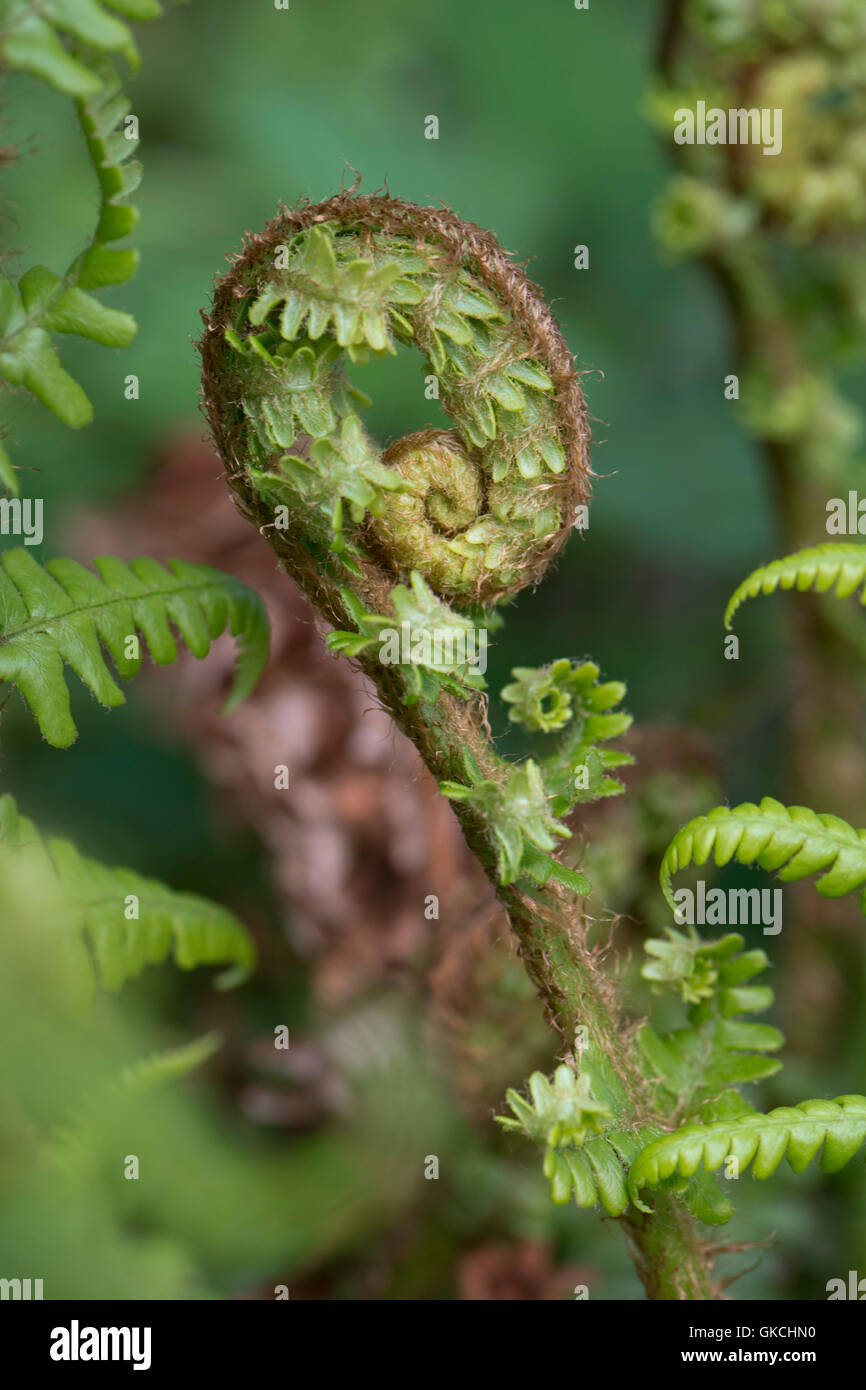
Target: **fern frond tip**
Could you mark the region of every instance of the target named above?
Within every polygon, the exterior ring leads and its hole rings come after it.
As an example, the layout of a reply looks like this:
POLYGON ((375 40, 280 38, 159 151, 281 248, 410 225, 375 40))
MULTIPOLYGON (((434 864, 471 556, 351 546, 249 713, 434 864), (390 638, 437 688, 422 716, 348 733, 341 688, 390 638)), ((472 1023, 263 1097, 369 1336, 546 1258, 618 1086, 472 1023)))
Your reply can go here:
POLYGON ((785 1156, 794 1173, 802 1172, 822 1149, 821 1169, 829 1174, 841 1170, 856 1154, 866 1140, 866 1097, 846 1094, 833 1100, 807 1100, 793 1107, 779 1107, 766 1114, 752 1113, 707 1124, 688 1125, 653 1140, 639 1155, 629 1171, 629 1192, 636 1205, 642 1188, 658 1186, 677 1174, 690 1178, 702 1167, 708 1172, 715 1172, 730 1158, 735 1160, 739 1174, 751 1163, 753 1175, 760 1180, 770 1177, 785 1156))
POLYGON ((662 859, 659 874, 660 888, 673 911, 672 874, 692 864, 702 866, 712 857, 719 868, 734 860, 745 866, 755 865, 777 875, 785 883, 818 874, 815 889, 824 896, 837 897, 866 884, 866 831, 856 830, 839 817, 800 806, 788 807, 768 796, 759 804, 743 803, 733 808, 721 805, 687 823, 672 839, 662 859))
POLYGON ((863 582, 864 588, 860 603, 866 604, 866 546, 852 543, 835 543, 831 542, 797 552, 759 567, 740 584, 731 597, 725 610, 724 623, 726 631, 731 629, 733 616, 743 602, 760 594, 771 594, 778 589, 787 590, 795 588, 801 592, 811 589, 822 595, 835 587, 834 597, 840 598, 849 597, 863 582))

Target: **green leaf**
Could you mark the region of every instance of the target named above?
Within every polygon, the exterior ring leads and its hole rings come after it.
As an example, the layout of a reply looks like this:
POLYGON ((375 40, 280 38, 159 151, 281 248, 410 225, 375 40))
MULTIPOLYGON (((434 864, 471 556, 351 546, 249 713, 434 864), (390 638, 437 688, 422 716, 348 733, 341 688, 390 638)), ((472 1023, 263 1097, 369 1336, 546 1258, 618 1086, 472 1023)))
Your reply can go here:
MULTIPOLYGON (((104 306, 85 291, 129 280, 138 266, 138 252, 133 249, 115 249, 105 244, 128 235, 137 223, 137 210, 122 201, 137 185, 141 169, 131 158, 136 142, 125 138, 121 125, 129 108, 110 60, 98 55, 88 70, 72 63, 87 79, 67 88, 77 97, 78 115, 100 187, 100 212, 93 239, 61 278, 45 266, 34 266, 21 278, 18 288, 0 278, 0 376, 11 385, 25 387, 72 429, 88 424, 94 411, 81 386, 62 368, 49 334, 75 334, 111 347, 126 347, 136 335, 136 322, 127 314, 104 306)), ((127 27, 106 13, 94 0, 47 0, 43 10, 61 27, 96 46, 124 51, 131 60, 136 54, 127 27)), ((50 52, 58 48, 64 62, 69 57, 50 27, 39 31, 50 52)), ((27 29, 29 21, 19 24, 13 12, 10 32, 27 29)))
POLYGON ((50 886, 57 905, 51 917, 59 951, 76 951, 79 967, 89 971, 91 989, 97 975, 106 989, 118 989, 147 965, 160 963, 172 955, 178 967, 187 970, 203 965, 229 965, 216 982, 222 987, 234 986, 248 976, 256 960, 253 944, 239 920, 225 908, 192 894, 179 892, 126 868, 111 869, 83 856, 68 840, 43 838, 30 820, 20 815, 11 796, 0 797, 0 872, 30 871, 39 883, 50 886), (92 955, 93 964, 88 966, 86 945, 92 955))
POLYGON ((178 655, 172 625, 195 656, 205 657, 213 639, 226 629, 239 639, 237 674, 224 712, 234 709, 254 688, 267 657, 268 625, 260 598, 239 581, 208 567, 171 561, 167 569, 151 559, 136 559, 129 565, 107 556, 94 561, 98 575, 69 559, 56 559, 41 567, 26 549, 20 548, 3 553, 0 569, 0 679, 15 684, 34 714, 45 739, 55 747, 67 747, 77 737, 62 666, 67 663, 105 707, 121 705, 125 699, 109 672, 100 643, 108 650, 121 678, 131 678, 140 668, 140 659, 128 654, 129 639, 140 632, 157 664, 170 664, 178 655))
POLYGON ((625 1169, 645 1145, 660 1132, 656 1127, 645 1127, 632 1132, 610 1126, 611 1111, 607 1103, 596 1096, 588 1069, 578 1076, 566 1065, 558 1066, 551 1081, 538 1071, 529 1078, 531 1103, 511 1088, 506 1098, 513 1115, 494 1117, 506 1131, 519 1132, 545 1147, 543 1172, 550 1182, 552 1200, 557 1204, 567 1203, 573 1195, 576 1205, 587 1209, 599 1201, 610 1216, 621 1216, 629 1203, 625 1169))
POLYGON ((730 629, 735 612, 744 601, 760 594, 769 594, 778 589, 803 591, 813 589, 820 594, 826 593, 835 586, 835 597, 842 598, 850 596, 861 583, 865 585, 859 601, 866 605, 866 546, 850 543, 826 543, 819 546, 802 550, 757 569, 737 588, 728 603, 724 617, 725 628, 730 629))
POLYGON ((735 1015, 768 1009, 773 1003, 773 991, 766 987, 743 987, 742 981, 762 971, 769 963, 764 951, 743 951, 743 938, 735 933, 708 943, 668 930, 669 942, 647 941, 645 948, 652 959, 641 972, 657 986, 670 989, 692 1004, 688 1014, 689 1025, 660 1037, 647 1023, 636 1037, 645 1073, 657 1089, 661 1108, 689 1117, 704 1113, 705 1105, 727 1088, 764 1079, 780 1071, 780 1061, 757 1054, 779 1050, 785 1041, 777 1028, 740 1021, 735 1015))
POLYGON ((795 881, 813 874, 822 873, 815 886, 820 894, 830 897, 840 896, 866 882, 866 831, 857 831, 841 818, 797 806, 788 808, 768 796, 759 805, 745 803, 733 808, 720 806, 682 826, 668 846, 660 867, 660 883, 667 902, 674 908, 671 875, 690 864, 703 865, 712 856, 717 867, 733 861, 777 872, 783 882, 795 881))
POLYGON ((326 638, 329 649, 353 657, 374 646, 379 647, 380 661, 400 668, 409 688, 404 703, 411 703, 422 695, 432 704, 443 687, 460 698, 466 698, 485 687, 484 678, 476 668, 480 652, 475 621, 455 612, 436 597, 419 573, 413 571, 410 577, 411 588, 397 584, 391 591, 394 618, 368 612, 346 590, 340 592, 358 627, 358 632, 333 631, 326 638), (434 683, 425 682, 426 672, 438 678, 434 683))
POLYGON ((573 663, 566 659, 560 659, 540 668, 514 668, 512 682, 503 689, 502 697, 510 706, 509 719, 535 732, 561 732, 554 752, 540 760, 539 764, 554 816, 561 817, 578 804, 621 793, 624 789, 619 781, 605 775, 607 770, 634 762, 630 754, 598 746, 602 743, 618 737, 632 725, 631 716, 622 711, 611 712, 627 692, 622 681, 599 682, 599 668, 592 662, 573 663))
POLYGON ((555 1147, 583 1144, 590 1135, 600 1133, 610 1116, 609 1106, 592 1096, 590 1077, 585 1074, 579 1077, 564 1063, 557 1068, 551 1082, 540 1072, 534 1072, 528 1081, 533 1104, 529 1105, 513 1090, 509 1090, 506 1097, 514 1117, 494 1117, 504 1129, 520 1131, 536 1142, 555 1147))
POLYGON ((676 1173, 691 1177, 702 1165, 707 1172, 718 1170, 729 1156, 737 1159, 740 1173, 751 1163, 755 1178, 768 1179, 785 1156, 795 1174, 803 1171, 823 1146, 821 1165, 823 1172, 835 1173, 851 1160, 866 1140, 866 1097, 846 1094, 833 1100, 807 1100, 794 1107, 780 1107, 766 1114, 750 1113, 738 1119, 725 1119, 702 1125, 689 1125, 653 1140, 645 1147, 631 1167, 628 1182, 630 1197, 646 1211, 639 1199, 643 1188, 657 1186, 676 1173))
POLYGON ((197 1039, 168 1049, 164 1049, 125 1068, 121 1075, 120 1084, 125 1089, 139 1090, 174 1081, 185 1076, 205 1063, 218 1051, 222 1044, 222 1036, 216 1032, 210 1032, 197 1039))
POLYGON ((98 49, 121 52, 133 66, 138 62, 138 54, 131 33, 127 25, 108 14, 98 0, 41 0, 41 10, 56 26, 98 49))
POLYGON ((100 288, 125 283, 135 275, 139 264, 139 252, 134 249, 116 249, 97 244, 86 251, 73 266, 72 271, 81 286, 86 289, 100 288))
POLYGON ((81 387, 62 367, 46 329, 36 326, 25 326, 18 329, 8 338, 5 348, 0 348, 0 374, 9 384, 25 386, 65 424, 72 428, 79 428, 89 423, 93 413, 91 404, 81 387))
POLYGON ((107 6, 131 19, 145 21, 159 17, 163 12, 162 5, 156 0, 104 0, 107 6))
POLYGON ((24 307, 29 315, 38 315, 44 328, 60 333, 75 334, 110 347, 124 347, 129 345, 136 335, 137 325, 130 315, 104 306, 96 299, 75 286, 67 287, 63 281, 46 267, 34 266, 24 275, 19 284, 19 290, 24 307))
POLYGON ((8 17, 6 31, 0 40, 0 57, 6 66, 29 72, 44 80, 61 92, 80 99, 101 90, 100 78, 69 54, 51 25, 35 13, 26 14, 20 6, 18 15, 13 14, 8 17))
POLYGON ((487 822, 488 833, 497 858, 497 873, 501 884, 506 885, 523 876, 534 877, 538 882, 537 850, 549 852, 556 847, 555 837, 570 838, 570 831, 552 815, 547 795, 537 765, 530 759, 508 771, 503 783, 488 778, 469 786, 447 782, 440 783, 440 792, 449 798, 471 801, 487 822))

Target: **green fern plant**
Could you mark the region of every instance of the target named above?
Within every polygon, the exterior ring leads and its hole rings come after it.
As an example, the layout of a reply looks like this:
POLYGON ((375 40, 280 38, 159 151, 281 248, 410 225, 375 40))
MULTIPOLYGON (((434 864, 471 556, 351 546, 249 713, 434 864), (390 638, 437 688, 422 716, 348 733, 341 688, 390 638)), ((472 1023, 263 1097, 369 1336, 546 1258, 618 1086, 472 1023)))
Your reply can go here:
MULTIPOLYGON (((153 19, 163 12, 156 0, 49 0, 35 7, 30 0, 0 0, 0 71, 21 70, 35 75, 74 100, 88 155, 99 187, 99 214, 89 242, 60 275, 38 264, 15 279, 0 275, 0 379, 8 388, 25 388, 72 429, 90 422, 94 409, 79 383, 62 367, 53 336, 74 334, 109 347, 128 347, 138 330, 131 315, 105 306, 89 291, 127 282, 138 269, 138 250, 114 245, 126 239, 138 223, 138 210, 127 201, 140 182, 141 166, 132 158, 138 142, 136 127, 126 121, 131 107, 123 92, 115 60, 121 57, 131 68, 138 66, 139 54, 128 25, 118 15, 137 20, 153 19)), ((16 496, 19 490, 16 469, 0 442, 0 482, 16 496)))
POLYGON ((176 631, 196 657, 205 657, 214 638, 228 630, 239 642, 236 676, 223 712, 229 713, 251 692, 260 675, 268 653, 268 624, 263 604, 256 594, 239 581, 209 567, 172 560, 168 568, 151 559, 139 558, 128 565, 109 556, 95 560, 97 575, 70 559, 54 559, 42 567, 24 547, 4 552, 0 561, 0 681, 16 686, 33 713, 46 740, 56 748, 68 747, 77 736, 63 671, 66 663, 106 708, 124 703, 124 696, 109 671, 101 645, 107 649, 121 678, 130 680, 140 669, 143 642, 158 665, 172 664, 177 655, 176 631))
POLYGON ((857 831, 837 816, 816 813, 805 807, 787 807, 767 796, 757 805, 748 802, 734 808, 718 807, 686 824, 676 835, 663 856, 660 872, 661 887, 669 904, 674 907, 671 885, 671 874, 691 863, 702 865, 712 856, 717 867, 735 861, 777 872, 781 881, 790 882, 820 873, 815 885, 820 894, 832 898, 856 889, 866 881, 866 831, 857 831))
POLYGON ((866 546, 853 543, 831 543, 802 550, 758 568, 739 585, 729 600, 724 617, 725 628, 730 630, 734 615, 744 601, 762 594, 770 594, 779 590, 814 591, 820 594, 832 592, 838 598, 848 597, 864 584, 860 602, 866 605, 866 546))
MULTIPOLYGON (((730 625, 744 599, 782 587, 844 596, 855 589, 863 548, 847 543, 828 545, 830 503, 863 488, 863 414, 850 369, 866 347, 866 321, 862 313, 866 240, 866 183, 860 149, 866 32, 859 0, 799 0, 790 4, 759 0, 672 0, 660 10, 656 71, 647 109, 675 171, 653 212, 654 229, 664 257, 682 263, 687 257, 719 301, 727 342, 705 384, 717 392, 721 411, 743 427, 784 558, 762 567, 737 588, 725 618, 730 625), (699 100, 742 115, 744 106, 779 114, 780 158, 765 158, 758 146, 680 144, 671 136, 683 111, 697 113, 699 100)), ((852 735, 852 712, 862 707, 861 657, 866 656, 866 631, 855 605, 813 598, 788 605, 783 655, 796 696, 788 706, 783 760, 789 801, 833 810, 853 825, 860 825, 866 757, 863 739, 852 735)), ((812 912, 808 893, 793 895, 787 919, 799 971, 805 980, 821 975, 826 987, 805 992, 789 1012, 792 1047, 834 1068, 849 1048, 849 1019, 861 1012, 861 970, 852 968, 847 934, 826 930, 837 914, 812 912)), ((835 1193, 839 1230, 858 1230, 861 1195, 852 1183, 835 1193)), ((723 650, 730 661, 740 649, 729 639, 723 650)), ((862 1244, 854 1237, 850 1256, 862 1260, 862 1244)))
MULTIPOLYGON (((398 725, 415 741, 510 916, 526 966, 562 1039, 563 1061, 550 1081, 534 1072, 528 1101, 512 1089, 501 1127, 540 1144, 554 1201, 601 1207, 622 1224, 649 1297, 710 1298, 717 1292, 698 1223, 721 1225, 732 1209, 711 1176, 728 1158, 766 1178, 785 1156, 798 1172, 820 1151, 828 1173, 853 1159, 866 1137, 866 1100, 850 1095, 759 1114, 735 1089, 778 1071, 779 1030, 744 1017, 770 1008, 773 992, 753 982, 768 962, 734 933, 714 942, 674 929, 647 944, 646 983, 687 1006, 687 1025, 668 1032, 632 1025, 588 941, 587 877, 558 857, 574 807, 623 792, 614 772, 632 759, 609 745, 629 729, 622 682, 602 682, 592 661, 561 658, 537 668, 517 667, 500 695, 510 720, 535 741, 532 755, 504 758, 490 735, 485 677, 470 658, 473 639, 497 628, 511 599, 541 578, 582 516, 590 491, 587 414, 574 362, 541 293, 488 233, 448 212, 353 192, 281 212, 220 280, 201 344, 208 416, 239 504, 330 624, 329 648, 360 663, 398 725), (425 429, 381 451, 362 423, 367 399, 346 373, 403 345, 417 349, 451 421, 450 429, 425 429), (382 654, 397 632, 397 659, 382 654)), ((113 55, 136 59, 129 29, 109 11, 146 19, 160 12, 152 0, 46 0, 37 13, 22 0, 0 4, 0 58, 73 96, 101 193, 93 239, 60 276, 39 265, 0 285, 0 376, 35 395, 72 428, 88 423, 92 406, 57 356, 53 337, 66 333, 124 347, 136 331, 130 316, 105 308, 92 292, 132 276, 137 253, 117 247, 138 221, 129 199, 139 178, 113 55)), ((97 560, 97 575, 67 559, 41 565, 24 550, 6 552, 0 565, 0 679, 17 687, 50 744, 66 748, 75 736, 63 666, 68 665, 106 707, 123 701, 105 657, 125 680, 139 669, 141 640, 160 665, 175 660, 178 635, 197 657, 226 629, 240 641, 231 707, 253 688, 266 656, 266 622, 257 597, 226 575, 180 562, 97 560)), ((8 797, 0 801, 0 853, 11 877, 37 874, 56 904, 57 941, 85 989, 116 988, 150 962, 229 965, 224 983, 238 983, 254 964, 250 939, 231 913, 133 873, 95 865, 64 840, 44 840, 8 797)), ((672 904, 672 873, 690 864, 739 862, 777 871, 785 881, 819 873, 818 891, 834 896, 866 883, 866 840, 844 821, 766 799, 758 806, 720 807, 682 827, 663 858, 660 882, 672 904)), ((838 554, 759 572, 732 601, 777 587, 853 589, 866 575, 866 565, 838 554)), ((210 1054, 210 1037, 144 1073, 178 1073, 210 1054)), ((0 468, 11 490, 16 477, 4 453, 0 468)))
POLYGON ((43 838, 30 820, 21 815, 11 795, 0 797, 0 861, 5 876, 13 876, 26 894, 37 884, 49 907, 57 949, 67 962, 78 999, 91 997, 97 981, 115 991, 149 964, 158 964, 171 956, 180 968, 187 970, 203 965, 227 966, 217 982, 224 988, 239 984, 253 969, 255 953, 251 939, 239 920, 229 911, 194 894, 175 891, 132 870, 108 868, 84 856, 68 840, 43 838))
MULTIPOLYGON (((459 663, 382 659, 381 637, 398 625, 417 641, 437 628, 453 637, 491 619, 554 558, 588 493, 586 413, 571 361, 539 293, 487 234, 449 214, 351 191, 317 205, 285 210, 247 245, 217 289, 201 344, 206 407, 231 488, 290 573, 333 626, 330 648, 359 661, 397 723, 416 743, 508 912, 526 965, 563 1040, 564 1060, 550 1080, 534 1072, 528 1100, 512 1089, 500 1125, 541 1145, 553 1200, 601 1207, 622 1223, 650 1298, 711 1298, 717 1293, 699 1226, 724 1224, 733 1208, 712 1174, 729 1158, 767 1177, 785 1154, 797 1172, 822 1148, 826 1172, 850 1162, 866 1137, 866 1099, 848 1096, 760 1114, 736 1089, 776 1074, 783 1037, 777 1028, 748 1017, 771 1008, 772 990, 755 981, 769 962, 735 933, 711 942, 675 927, 648 943, 644 980, 687 1006, 687 1025, 667 1032, 629 1025, 587 940, 585 875, 560 863, 556 843, 572 833, 564 818, 577 804, 623 791, 611 772, 631 760, 626 752, 605 746, 629 728, 620 682, 599 683, 597 666, 562 658, 538 669, 517 668, 501 694, 511 720, 539 742, 539 756, 504 760, 489 735, 483 681, 469 682, 459 663), (398 342, 418 348, 425 373, 436 375, 452 429, 420 431, 380 452, 361 422, 362 397, 345 372, 352 365, 393 352, 398 342)), ((759 806, 718 807, 680 830, 661 861, 661 887, 673 907, 671 875, 690 863, 737 861, 775 870, 785 882, 819 873, 818 891, 835 896, 866 883, 866 837, 841 820, 765 799, 759 806)), ((851 573, 835 558, 837 583, 850 592, 851 573)))
MULTIPOLYGON (((768 963, 763 951, 742 952, 743 938, 733 934, 715 942, 702 941, 692 927, 687 935, 670 927, 666 940, 649 940, 643 975, 659 989, 673 991, 690 1004, 688 1027, 660 1038, 647 1023, 637 1033, 640 1052, 676 1127, 651 1138, 627 1164, 628 1197, 640 1211, 651 1212, 642 1195, 646 1189, 669 1191, 700 1178, 706 1191, 706 1175, 732 1164, 735 1177, 751 1164, 756 1179, 770 1178, 785 1157, 793 1172, 802 1173, 820 1150, 822 1171, 834 1174, 851 1161, 866 1142, 866 1097, 855 1095, 809 1100, 761 1114, 734 1088, 772 1076, 781 1063, 761 1055, 779 1049, 785 1040, 775 1027, 743 1022, 739 1015, 772 1006, 772 990, 749 983, 768 963)), ((866 884, 866 831, 857 830, 840 817, 764 797, 761 802, 717 807, 683 825, 668 845, 660 865, 659 880, 666 902, 677 913, 672 875, 692 865, 739 863, 776 873, 783 883, 814 877, 818 893, 837 898, 866 884)), ((828 592, 834 585, 837 597, 849 596, 866 577, 866 547, 830 544, 799 552, 755 571, 735 591, 724 614, 726 628, 742 600, 780 588, 828 592)), ((731 1213, 730 1203, 721 1198, 717 1218, 723 1222, 731 1213)), ((866 914, 866 893, 860 905, 866 914)))
POLYGON ((794 1173, 802 1173, 820 1150, 822 1171, 835 1174, 855 1156, 866 1140, 866 1097, 848 1094, 831 1100, 809 1100, 792 1107, 780 1107, 761 1115, 744 1106, 744 1113, 706 1124, 688 1125, 651 1141, 630 1166, 628 1191, 637 1204, 643 1187, 657 1186, 677 1172, 686 1177, 694 1175, 702 1165, 706 1172, 717 1171, 728 1158, 736 1159, 738 1174, 751 1164, 755 1178, 768 1179, 785 1157, 794 1173))
MULTIPOLYGON (((78 382, 61 364, 54 341, 58 335, 72 335, 115 348, 128 346, 138 329, 130 314, 106 307, 92 292, 128 281, 138 268, 138 251, 123 244, 138 224, 138 211, 129 201, 142 175, 134 156, 138 131, 115 63, 119 59, 136 68, 139 56, 126 19, 149 20, 163 13, 157 0, 50 0, 35 6, 28 0, 0 0, 0 72, 30 72, 73 100, 100 196, 93 235, 61 274, 36 264, 16 278, 0 275, 0 379, 9 389, 26 388, 65 424, 78 429, 92 419, 92 406, 78 382)), ((237 673, 224 710, 230 711, 253 690, 268 655, 268 624, 261 600, 237 580, 206 567, 173 561, 166 567, 144 557, 127 564, 107 556, 95 561, 96 574, 71 560, 56 559, 42 565, 25 549, 12 549, 0 556, 0 681, 18 689, 49 745, 66 748, 77 737, 63 668, 68 665, 106 708, 123 704, 124 696, 110 673, 106 653, 124 681, 139 672, 144 647, 158 665, 175 661, 178 637, 200 658, 219 634, 228 630, 238 641, 237 673)), ((171 957, 183 970, 206 964, 226 966, 216 983, 223 987, 240 983, 254 966, 255 952, 249 935, 233 913, 196 895, 173 890, 132 870, 108 868, 87 858, 66 840, 43 838, 8 795, 0 798, 0 861, 16 902, 38 895, 53 923, 53 944, 70 969, 69 981, 78 1000, 91 997, 97 981, 114 990, 147 965, 171 957)), ((204 1060, 215 1044, 212 1037, 147 1070, 168 1076, 204 1060)), ((0 480, 11 493, 19 492, 16 471, 0 443, 0 480)))
POLYGON ((430 661, 427 641, 495 631, 515 594, 538 581, 583 516, 590 484, 586 409, 572 358, 541 294, 489 233, 446 212, 350 191, 317 205, 286 209, 249 243, 217 287, 201 343, 205 405, 231 488, 280 561, 331 625, 330 648, 357 661, 375 685, 380 700, 420 750, 508 913, 525 962, 568 1059, 581 1032, 579 1080, 564 1061, 551 1086, 533 1077, 534 1110, 512 1092, 513 1121, 546 1143, 545 1167, 558 1202, 574 1191, 581 1206, 599 1202, 623 1224, 649 1297, 712 1297, 713 1283, 692 1211, 714 1216, 719 1203, 701 1180, 662 1194, 651 1217, 628 1200, 627 1167, 663 1128, 656 1088, 631 1042, 626 1018, 588 941, 583 899, 591 885, 579 867, 563 864, 557 845, 572 835, 565 818, 577 805, 623 792, 614 773, 633 759, 612 743, 629 728, 621 682, 601 682, 594 663, 562 658, 537 669, 517 667, 501 695, 510 718, 537 746, 517 761, 502 756, 489 733, 484 675, 464 660, 430 661), (399 343, 417 349, 426 376, 435 375, 451 428, 421 430, 381 451, 362 423, 365 398, 350 376, 353 366, 393 353, 399 343), (384 657, 384 640, 397 630, 407 637, 398 661, 384 657))

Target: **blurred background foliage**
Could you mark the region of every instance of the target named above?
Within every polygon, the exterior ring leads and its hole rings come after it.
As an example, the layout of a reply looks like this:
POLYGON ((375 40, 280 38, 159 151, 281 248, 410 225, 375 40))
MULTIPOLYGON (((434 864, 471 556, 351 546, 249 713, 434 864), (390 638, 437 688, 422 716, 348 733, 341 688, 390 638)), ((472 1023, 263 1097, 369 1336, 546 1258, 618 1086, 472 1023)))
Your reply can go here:
MULTIPOLYGON (((214 995, 206 976, 154 970, 82 1021, 58 1010, 44 953, 12 949, 3 994, 0 1275, 45 1278, 46 1297, 272 1297, 275 1284, 310 1298, 558 1298, 587 1283, 592 1298, 637 1299, 641 1292, 613 1223, 551 1205, 536 1153, 493 1132, 504 1089, 553 1059, 553 1041, 432 785, 375 713, 361 681, 329 659, 302 605, 255 536, 234 518, 197 414, 199 314, 227 257, 284 202, 321 199, 355 178, 425 204, 440 202, 493 231, 545 290, 577 358, 594 422, 596 489, 588 532, 574 540, 540 593, 522 595, 492 647, 488 684, 500 688, 512 666, 591 654, 606 676, 625 679, 638 730, 629 795, 577 823, 601 939, 614 932, 624 978, 634 983, 643 928, 664 925, 652 871, 676 826, 715 803, 787 793, 785 640, 778 606, 754 605, 739 662, 722 659, 721 611, 743 573, 780 551, 768 479, 722 383, 738 367, 724 306, 701 267, 660 257, 650 221, 671 169, 647 113, 660 6, 598 5, 579 13, 565 0, 489 0, 485 5, 293 0, 290 10, 198 0, 141 29, 142 71, 126 83, 141 130, 141 268, 135 280, 102 296, 136 315, 140 334, 122 354, 75 341, 60 349, 96 406, 95 423, 75 435, 24 396, 11 398, 8 445, 26 495, 45 498, 45 554, 170 554, 221 565, 263 591, 276 628, 272 668, 257 699, 219 726, 215 713, 226 666, 218 655, 131 688, 126 707, 107 716, 78 689, 72 699, 80 739, 64 754, 47 748, 15 697, 3 708, 3 783, 44 832, 67 835, 94 858, 128 865, 232 906, 255 934, 263 960, 256 978, 235 995, 214 995), (215 1028, 225 1045, 195 1076, 122 1102, 109 1087, 124 1063, 215 1028), (272 791, 276 762, 293 769, 290 793, 272 791), (140 1154, 141 1181, 123 1180, 123 1155, 140 1154), (276 1025, 289 1025, 292 1047, 274 1052, 276 1025), (140 400, 123 398, 127 373, 140 377, 140 400), (424 919, 428 894, 441 897, 440 920, 424 919), (439 141, 423 138, 426 115, 439 116, 439 141), (574 269, 576 245, 589 246, 589 270, 574 269), (439 1157, 439 1180, 424 1179, 427 1156, 439 1157)), ((829 1183, 818 1175, 737 1184, 731 1241, 779 1243, 726 1259, 735 1298, 823 1298, 826 1280, 866 1266, 866 1188, 861 1160, 829 1183)), ((5 249, 60 267, 89 232, 97 197, 68 99, 16 73, 4 81, 0 142, 23 155, 4 172, 5 249)), ((821 1058, 795 1053, 765 1091, 767 1106, 863 1089, 864 952, 855 996, 821 1058)), ((373 399, 371 422, 383 443, 437 419, 411 352, 356 374, 373 399)), ((492 700, 493 725, 509 738, 504 706, 492 700)))

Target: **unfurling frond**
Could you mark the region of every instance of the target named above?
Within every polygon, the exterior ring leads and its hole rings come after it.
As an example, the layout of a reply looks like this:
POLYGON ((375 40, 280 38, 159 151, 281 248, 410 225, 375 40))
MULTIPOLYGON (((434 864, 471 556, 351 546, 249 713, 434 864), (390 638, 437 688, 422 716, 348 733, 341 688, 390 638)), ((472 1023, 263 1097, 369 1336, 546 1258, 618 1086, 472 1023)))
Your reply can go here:
POLYGON ((210 1059, 218 1050, 223 1042, 219 1033, 211 1032, 190 1042, 161 1050, 132 1064, 124 1069, 119 1083, 124 1089, 141 1090, 176 1080, 187 1075, 210 1059))
POLYGON ((565 1204, 573 1197, 579 1207, 593 1207, 598 1200, 610 1215, 620 1217, 628 1204, 626 1177, 628 1164, 657 1131, 630 1133, 616 1128, 608 1105, 594 1096, 590 1074, 586 1070, 578 1077, 568 1066, 562 1065, 556 1069, 551 1083, 541 1072, 534 1072, 529 1080, 531 1103, 511 1088, 506 1097, 513 1116, 496 1116, 496 1120, 506 1130, 520 1133, 545 1147, 543 1170, 551 1185, 552 1200, 558 1204, 565 1204))
MULTIPOLYGON (((760 594, 770 594, 778 589, 803 591, 814 590, 821 595, 834 589, 834 597, 849 597, 861 584, 866 585, 866 546, 850 543, 828 543, 803 550, 760 567, 738 586, 728 603, 724 617, 725 629, 730 629, 735 612, 744 601, 760 594)), ((866 587, 864 587, 860 602, 866 604, 866 587)))
POLYGON ((641 972, 658 989, 669 989, 690 1004, 687 1026, 660 1036, 648 1023, 641 1028, 637 1039, 646 1074, 659 1091, 663 1109, 690 1117, 728 1088, 764 1079, 780 1071, 781 1062, 761 1054, 779 1051, 785 1040, 778 1028, 742 1019, 743 1014, 767 1011, 774 1001, 771 988, 751 983, 770 963, 762 950, 744 951, 744 939, 734 932, 714 942, 668 930, 668 941, 652 939, 644 944, 650 959, 641 972))
POLYGON ((814 887, 825 897, 838 897, 866 883, 866 831, 856 830, 838 816, 817 813, 806 807, 788 807, 767 796, 759 804, 745 803, 733 808, 719 806, 689 822, 678 831, 665 852, 660 869, 660 882, 667 902, 674 908, 671 875, 691 864, 702 865, 712 857, 718 867, 734 861, 775 872, 784 883, 821 873, 814 887))

